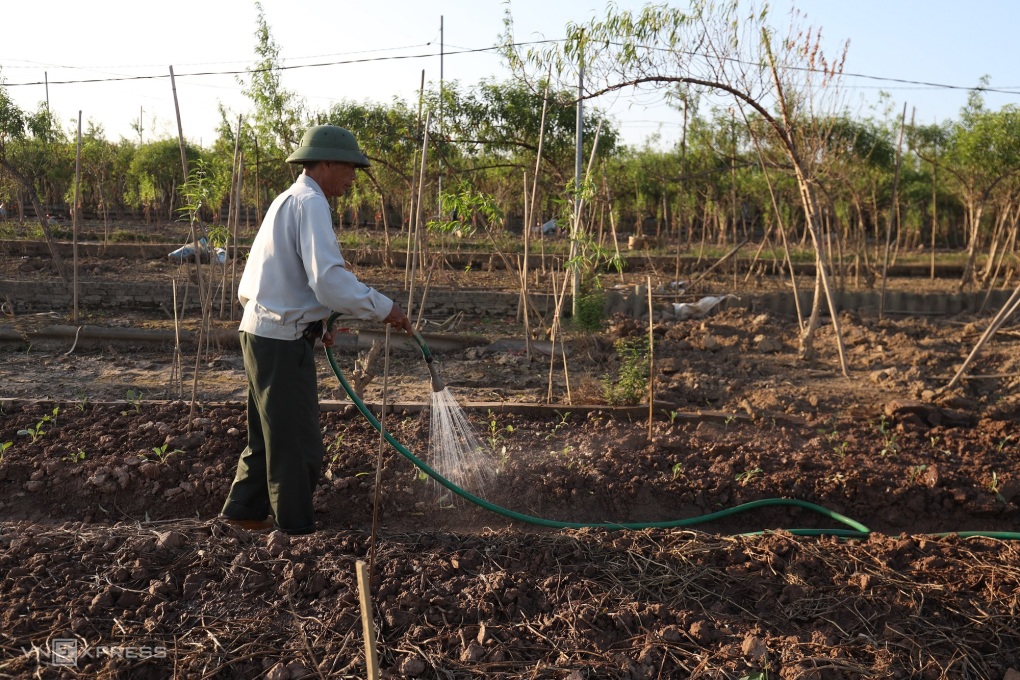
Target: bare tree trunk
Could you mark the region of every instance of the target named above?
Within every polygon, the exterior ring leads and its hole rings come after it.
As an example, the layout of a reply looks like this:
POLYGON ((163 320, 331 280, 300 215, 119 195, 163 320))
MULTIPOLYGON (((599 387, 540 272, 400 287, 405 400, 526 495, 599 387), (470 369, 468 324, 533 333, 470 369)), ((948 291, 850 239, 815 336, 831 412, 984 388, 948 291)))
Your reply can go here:
POLYGON ((816 259, 816 274, 815 287, 811 310, 807 324, 803 328, 800 338, 800 343, 799 354, 802 359, 811 360, 815 359, 814 340, 814 336, 819 324, 822 295, 822 269, 819 261, 816 259))
POLYGON ((12 175, 21 185, 25 193, 32 204, 42 229, 56 272, 62 281, 67 283, 68 281, 63 261, 56 242, 49 228, 48 220, 35 187, 29 179, 4 158, 0 157, 0 166, 12 175))
MULTIPOLYGON (((818 203, 811 184, 806 175, 792 138, 789 137, 787 150, 794 170, 806 219, 806 228, 810 232, 816 255, 816 289, 811 321, 802 340, 802 346, 811 349, 815 323, 814 318, 820 305, 820 294, 823 289, 827 299, 843 376, 849 376, 845 347, 839 322, 838 312, 828 278, 823 244, 819 231, 818 203)), ((779 96, 784 123, 788 131, 794 129, 776 67, 770 51, 770 65, 773 77, 779 96)))
POLYGON ((959 287, 961 291, 966 289, 973 282, 974 270, 976 259, 979 237, 980 222, 983 215, 983 205, 972 201, 966 205, 968 224, 968 235, 967 258, 959 287))

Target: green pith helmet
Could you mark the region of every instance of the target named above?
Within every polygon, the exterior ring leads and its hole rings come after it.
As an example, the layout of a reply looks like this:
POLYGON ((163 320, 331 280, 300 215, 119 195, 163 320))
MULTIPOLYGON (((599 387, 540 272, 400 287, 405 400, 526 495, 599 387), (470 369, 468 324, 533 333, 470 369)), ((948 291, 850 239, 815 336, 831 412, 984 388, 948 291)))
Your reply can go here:
POLYGON ((304 134, 300 146, 286 160, 290 163, 300 163, 308 161, 332 161, 350 163, 357 167, 367 168, 370 164, 366 156, 361 152, 354 136, 346 129, 332 125, 320 125, 308 129, 304 134))

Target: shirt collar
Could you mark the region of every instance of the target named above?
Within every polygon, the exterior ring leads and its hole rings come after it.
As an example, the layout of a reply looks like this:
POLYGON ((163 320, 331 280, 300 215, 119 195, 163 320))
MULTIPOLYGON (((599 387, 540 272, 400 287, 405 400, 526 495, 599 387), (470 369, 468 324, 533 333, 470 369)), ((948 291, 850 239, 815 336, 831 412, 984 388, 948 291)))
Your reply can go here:
POLYGON ((321 188, 316 181, 303 172, 297 177, 297 182, 299 182, 310 188, 324 198, 325 196, 321 188))

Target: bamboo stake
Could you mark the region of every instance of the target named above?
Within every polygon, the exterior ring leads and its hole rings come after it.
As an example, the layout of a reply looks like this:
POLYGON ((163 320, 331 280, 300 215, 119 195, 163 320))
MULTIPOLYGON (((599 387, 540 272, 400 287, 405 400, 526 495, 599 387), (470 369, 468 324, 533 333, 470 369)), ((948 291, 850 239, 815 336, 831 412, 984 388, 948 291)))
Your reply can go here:
POLYGON ((244 157, 243 152, 239 156, 238 161, 237 190, 238 200, 233 222, 232 233, 233 251, 231 260, 230 307, 230 320, 235 319, 235 305, 237 301, 236 288, 236 267, 239 256, 238 244, 239 218, 243 188, 243 179, 244 157))
MULTIPOLYGON (((547 111, 549 80, 551 73, 550 65, 543 96, 543 103, 540 121, 540 128, 535 167, 530 196, 530 202, 527 189, 527 177, 525 171, 525 215, 523 267, 521 271, 522 287, 522 295, 524 299, 523 311, 524 315, 526 355, 531 360, 531 344, 528 303, 528 284, 527 279, 530 251, 530 232, 535 220, 536 197, 538 192, 537 188, 544 142, 545 124, 547 111)), ((544 272, 544 238, 542 234, 541 224, 539 224, 540 238, 542 242, 542 266, 544 272)))
POLYGON ((703 280, 707 277, 707 275, 733 257, 743 246, 747 244, 746 240, 739 243, 733 248, 718 260, 700 275, 691 283, 690 288, 692 289, 703 280))
MULTIPOLYGON (((228 206, 228 216, 227 221, 228 235, 225 247, 226 252, 229 256, 232 239, 229 235, 229 229, 239 207, 239 189, 237 181, 238 168, 239 146, 242 116, 239 115, 237 132, 233 157, 230 196, 228 206)), ((227 276, 227 268, 224 262, 221 280, 221 294, 219 312, 219 318, 223 320, 226 304, 227 276)), ((236 251, 236 240, 233 244, 236 251)))
MULTIPOLYGON (((570 281, 570 277, 564 272, 563 284, 558 295, 557 294, 556 272, 552 272, 552 282, 553 296, 556 301, 554 316, 550 328, 551 352, 547 396, 547 403, 552 403, 553 393, 553 377, 555 362, 556 341, 558 337, 558 333, 560 326, 560 316, 562 312, 563 302, 568 285, 570 281)), ((563 344, 561 339, 560 345, 562 350, 563 344)))
POLYGON ((78 277, 79 269, 78 246, 78 229, 80 206, 81 152, 82 147, 81 126, 82 113, 79 109, 77 136, 76 161, 74 196, 74 209, 72 217, 73 257, 73 304, 72 321, 77 324, 79 314, 79 282, 78 277))
POLYGON ((652 284, 651 277, 647 276, 647 288, 649 319, 649 364, 648 397, 649 401, 648 408, 648 441, 652 441, 653 437, 654 399, 654 313, 652 293, 652 284))
MULTIPOLYGON (((572 232, 571 251, 571 260, 578 256, 577 249, 580 245, 579 241, 583 226, 586 222, 582 218, 582 212, 585 207, 583 197, 581 193, 581 187, 577 187, 578 195, 575 200, 575 207, 574 226, 572 232)), ((572 307, 572 313, 576 315, 578 300, 580 292, 580 267, 574 263, 571 275, 572 307)), ((588 182, 599 141, 603 121, 600 119, 597 126, 588 163, 586 167, 584 178, 584 185, 588 182)))
MULTIPOLYGON (((196 250, 195 257, 195 267, 199 299, 202 313, 202 321, 199 326, 199 334, 197 344, 195 362, 195 370, 188 419, 187 432, 191 430, 198 388, 200 359, 202 354, 202 343, 204 339, 206 325, 209 321, 208 301, 204 291, 200 254, 198 250, 199 245, 194 216, 191 221, 191 238, 196 250)), ((188 168, 182 124, 173 69, 171 65, 169 69, 173 94, 179 137, 179 144, 184 182, 187 182, 188 174, 188 168)))
POLYGON ((619 243, 617 234, 615 218, 610 191, 608 185, 605 163, 602 167, 603 173, 603 187, 605 192, 609 215, 611 236, 617 261, 622 265, 618 269, 618 273, 620 277, 621 285, 625 283, 622 264, 622 256, 619 249, 619 243))
POLYGON ((562 338, 560 342, 564 377, 568 404, 572 405, 572 396, 569 376, 569 372, 567 359, 567 355, 562 338))
POLYGON ((180 323, 178 314, 177 299, 177 292, 176 279, 172 279, 172 290, 173 298, 175 339, 174 350, 171 367, 170 383, 168 387, 168 398, 176 385, 177 389, 177 397, 180 398, 182 391, 182 369, 180 343, 180 323))
POLYGON ((771 223, 767 229, 766 229, 761 242, 756 250, 747 267, 747 272, 743 279, 743 283, 747 283, 751 276, 761 254, 765 247, 771 243, 771 232, 774 227, 771 223))
MULTIPOLYGON (((892 187, 892 204, 886 224, 886 232, 885 255, 882 276, 882 284, 879 305, 879 320, 884 317, 887 280, 887 274, 890 262, 891 236, 893 220, 897 207, 897 193, 901 159, 902 142, 904 133, 906 108, 906 103, 904 103, 900 126, 892 187)), ((897 241, 900 235, 897 231, 897 241)))
POLYGON ((932 222, 931 245, 930 272, 930 280, 934 281, 935 277, 936 255, 936 239, 938 223, 937 204, 937 173, 938 167, 937 163, 933 161, 932 178, 932 222))
MULTIPOLYGON (((412 267, 412 234, 414 230, 415 200, 415 192, 416 188, 415 181, 415 175, 417 160, 417 149, 412 160, 412 177, 410 189, 410 203, 408 217, 408 238, 406 250, 404 284, 405 290, 411 285, 409 281, 410 271, 412 267)), ((421 80, 419 96, 419 105, 417 119, 417 133, 420 137, 422 128, 422 112, 424 92, 425 71, 423 69, 421 73, 421 80)), ((416 180, 420 183, 423 179, 419 176, 416 180)))
POLYGON ((381 214, 383 222, 384 236, 384 264, 388 268, 393 266, 393 260, 392 247, 390 237, 387 211, 384 197, 380 191, 381 214))
POLYGON ((356 570, 359 593, 361 616, 365 645, 367 680, 379 680, 379 666, 375 635, 375 630, 372 609, 370 587, 370 579, 366 563, 358 559, 356 563, 356 570))
POLYGON ((413 254, 409 252, 411 263, 410 282, 407 309, 407 313, 409 318, 412 313, 413 300, 418 254, 418 249, 420 242, 421 220, 421 206, 428 147, 429 135, 429 127, 431 112, 427 112, 423 133, 422 154, 419 176, 418 190, 414 230, 414 250, 413 254))
POLYGON ((421 300, 419 302, 419 309, 417 318, 414 327, 419 329, 422 327, 424 310, 426 301, 430 286, 431 279, 435 270, 439 265, 441 263, 434 260, 430 266, 426 274, 426 279, 424 283, 421 300))
POLYGON ((558 318, 559 308, 557 301, 557 292, 556 273, 554 270, 551 274, 552 293, 554 302, 554 315, 551 321, 549 331, 551 350, 550 363, 548 376, 547 397, 546 404, 551 404, 553 395, 553 374, 555 362, 555 355, 556 327, 558 318))
POLYGON ((531 360, 530 314, 528 308, 528 276, 529 238, 533 219, 530 213, 534 206, 529 207, 527 172, 524 170, 524 190, 525 212, 523 242, 523 257, 519 259, 519 271, 521 290, 521 302, 519 308, 523 314, 523 321, 525 341, 526 356, 529 361, 531 360))
POLYGON ((1001 326, 1007 320, 1020 308, 1020 286, 1018 286, 997 314, 950 382, 941 390, 943 392, 953 388, 960 379, 967 368, 987 341, 1001 326))
POLYGON ((995 243, 992 248, 987 266, 988 273, 985 277, 988 286, 978 313, 983 313, 994 289, 1001 267, 1007 256, 1012 250, 1016 234, 1018 218, 1014 217, 1010 221, 1010 214, 1015 215, 1020 211, 1020 207, 1009 206, 1006 210, 1006 214, 1003 219, 1003 226, 1002 231, 1006 231, 1005 222, 1011 221, 1012 225, 1009 232, 1003 237, 998 233, 995 238, 996 241, 1004 237, 1005 242, 999 254, 995 255, 995 243))
POLYGON ((374 566, 376 542, 378 526, 383 455, 385 448, 385 424, 388 395, 388 379, 390 355, 390 343, 391 325, 385 324, 384 361, 382 399, 379 421, 379 443, 376 463, 374 493, 372 528, 369 553, 369 574, 374 573, 374 566))

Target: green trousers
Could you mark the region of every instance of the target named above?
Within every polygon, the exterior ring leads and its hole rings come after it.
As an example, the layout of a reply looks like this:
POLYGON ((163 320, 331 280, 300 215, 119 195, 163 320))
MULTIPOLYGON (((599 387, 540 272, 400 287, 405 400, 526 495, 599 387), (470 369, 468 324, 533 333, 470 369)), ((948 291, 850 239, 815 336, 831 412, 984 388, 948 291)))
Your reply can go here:
POLYGON ((235 477, 222 511, 224 515, 237 519, 263 519, 272 513, 277 527, 289 534, 307 534, 315 531, 312 497, 320 476, 324 450, 320 426, 316 374, 313 346, 304 339, 289 341, 267 338, 241 332, 240 336, 248 387, 247 421, 248 425, 248 445, 240 455, 235 477))

